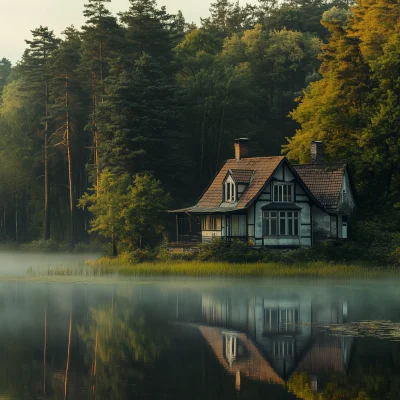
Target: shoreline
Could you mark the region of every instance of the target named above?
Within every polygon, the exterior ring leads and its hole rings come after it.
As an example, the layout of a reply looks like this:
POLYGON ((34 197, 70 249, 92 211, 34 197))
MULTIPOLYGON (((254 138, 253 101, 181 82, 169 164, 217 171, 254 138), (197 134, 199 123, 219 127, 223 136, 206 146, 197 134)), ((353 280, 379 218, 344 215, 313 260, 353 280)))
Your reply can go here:
POLYGON ((262 263, 238 263, 191 261, 164 261, 146 262, 134 264, 124 263, 117 259, 101 259, 87 263, 88 267, 101 276, 116 274, 122 276, 134 276, 171 277, 175 276, 184 277, 212 277, 251 278, 259 277, 266 278, 281 278, 285 277, 292 278, 365 278, 369 279, 390 278, 400 279, 400 269, 392 267, 376 267, 359 264, 339 264, 320 262, 315 262, 292 264, 287 264, 278 262, 262 263))

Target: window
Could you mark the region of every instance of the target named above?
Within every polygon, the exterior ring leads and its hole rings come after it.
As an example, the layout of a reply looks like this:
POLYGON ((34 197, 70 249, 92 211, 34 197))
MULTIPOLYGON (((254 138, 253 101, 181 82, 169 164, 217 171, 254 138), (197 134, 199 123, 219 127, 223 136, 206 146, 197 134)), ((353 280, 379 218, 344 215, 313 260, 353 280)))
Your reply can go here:
POLYGON ((264 236, 299 236, 299 212, 295 211, 266 211, 263 213, 264 223, 264 236))
POLYGON ((237 339, 235 336, 229 335, 224 335, 223 337, 225 344, 224 348, 225 352, 225 356, 226 360, 229 362, 230 366, 235 360, 237 356, 237 339))
POLYGON ((278 234, 278 213, 276 212, 264 212, 264 236, 277 236, 278 234))
POLYGON ((294 332, 299 331, 299 307, 294 307, 292 308, 268 308, 264 309, 264 331, 267 332, 277 333, 278 332, 294 332))
POLYGON ((274 358, 283 358, 287 357, 290 358, 294 357, 295 353, 295 344, 294 340, 288 340, 284 339, 284 340, 273 341, 273 354, 274 358))
POLYGON ((292 184, 280 183, 275 183, 273 186, 273 201, 276 202, 293 202, 293 186, 292 184))
POLYGON ((230 232, 230 236, 235 237, 246 237, 247 235, 247 220, 245 215, 232 215, 230 219, 230 227, 231 225, 230 232))
POLYGON ((236 188, 234 183, 230 181, 227 181, 225 185, 225 201, 228 202, 235 202, 236 196, 236 188))
POLYGON ((205 231, 217 231, 221 230, 221 216, 207 215, 202 218, 202 230, 205 231))

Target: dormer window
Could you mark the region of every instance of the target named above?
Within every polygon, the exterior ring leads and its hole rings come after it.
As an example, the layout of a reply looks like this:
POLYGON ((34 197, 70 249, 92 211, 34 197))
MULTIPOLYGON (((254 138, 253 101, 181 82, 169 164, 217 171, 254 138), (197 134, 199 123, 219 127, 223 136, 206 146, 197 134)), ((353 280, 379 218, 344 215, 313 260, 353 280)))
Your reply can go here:
POLYGON ((273 202, 292 202, 294 201, 293 190, 293 184, 291 183, 284 183, 278 182, 280 183, 274 183, 273 188, 273 202))
POLYGON ((225 202, 235 202, 236 200, 236 185, 231 176, 229 176, 226 181, 225 184, 225 202))
POLYGON ((227 176, 223 183, 223 202, 233 203, 238 201, 251 183, 254 175, 255 170, 233 169, 229 169, 227 176))

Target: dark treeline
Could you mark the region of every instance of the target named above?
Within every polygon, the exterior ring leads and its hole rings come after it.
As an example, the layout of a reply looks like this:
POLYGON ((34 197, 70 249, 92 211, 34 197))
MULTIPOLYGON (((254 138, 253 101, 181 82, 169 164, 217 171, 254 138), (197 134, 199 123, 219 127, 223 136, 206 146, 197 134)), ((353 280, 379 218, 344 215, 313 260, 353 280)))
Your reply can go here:
POLYGON ((67 27, 59 39, 50 28, 42 26, 33 30, 21 60, 15 67, 6 59, 0 60, 0 239, 26 241, 41 238, 75 242, 87 239, 89 214, 77 207, 80 198, 99 182, 101 172, 105 169, 117 174, 149 173, 162 182, 165 191, 172 193, 175 204, 187 204, 196 199, 225 159, 232 156, 232 140, 240 135, 251 138, 254 155, 275 155, 280 153, 286 137, 292 137, 299 125, 287 116, 296 106, 295 100, 310 83, 321 79, 318 55, 332 33, 328 21, 346 21, 349 5, 347 1, 297 0, 282 1, 262 0, 255 6, 219 0, 211 5, 209 18, 202 19, 200 27, 186 23, 183 14, 171 15, 153 0, 130 0, 129 11, 113 16, 107 8, 108 0, 89 0, 84 9, 86 24, 80 29, 67 27))

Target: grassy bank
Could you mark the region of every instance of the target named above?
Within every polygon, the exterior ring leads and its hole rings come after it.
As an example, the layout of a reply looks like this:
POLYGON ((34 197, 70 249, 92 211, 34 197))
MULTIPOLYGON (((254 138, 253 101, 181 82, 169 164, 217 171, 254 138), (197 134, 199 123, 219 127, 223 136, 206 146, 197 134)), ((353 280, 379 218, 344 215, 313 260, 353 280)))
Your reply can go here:
POLYGON ((131 264, 125 263, 118 259, 106 258, 102 258, 97 261, 90 263, 94 273, 100 275, 115 274, 131 276, 165 276, 222 277, 303 277, 326 278, 364 278, 368 279, 381 278, 400 278, 400 271, 396 268, 375 268, 362 265, 349 265, 318 262, 291 264, 280 263, 276 262, 264 263, 242 263, 214 262, 205 262, 196 260, 192 261, 175 261, 147 262, 135 264, 131 264))

